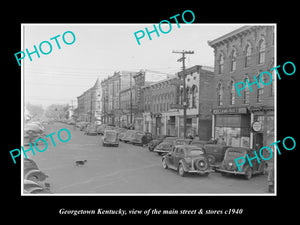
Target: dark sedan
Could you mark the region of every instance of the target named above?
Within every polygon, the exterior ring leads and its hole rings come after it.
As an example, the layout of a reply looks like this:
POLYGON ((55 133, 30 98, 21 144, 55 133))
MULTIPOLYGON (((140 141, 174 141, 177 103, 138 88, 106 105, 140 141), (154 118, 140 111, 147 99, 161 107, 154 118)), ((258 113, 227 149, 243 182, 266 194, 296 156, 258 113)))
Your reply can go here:
POLYGON ((152 139, 148 144, 148 147, 149 151, 153 151, 157 145, 158 145, 163 142, 165 138, 170 137, 175 138, 171 136, 159 135, 154 135, 153 134, 152 139))
POLYGON ((235 161, 236 158, 242 157, 246 158, 246 154, 248 154, 249 158, 253 158, 255 155, 254 156, 254 151, 253 149, 238 147, 231 147, 226 150, 224 159, 220 168, 217 168, 216 171, 221 172, 222 175, 230 174, 239 175, 244 175, 247 180, 251 179, 252 175, 257 174, 263 174, 266 172, 267 164, 264 160, 261 159, 259 164, 256 160, 252 160, 252 166, 250 166, 249 161, 245 159, 245 163, 240 166, 240 170, 239 170, 235 161))
POLYGON ((164 153, 167 153, 172 150, 171 149, 175 140, 178 138, 176 137, 166 137, 163 142, 162 142, 159 144, 154 148, 154 152, 156 152, 160 155, 164 153))
POLYGON ((131 143, 137 145, 139 145, 143 146, 149 143, 152 139, 152 134, 148 132, 144 133, 146 132, 137 132, 132 135, 130 140, 128 141, 131 143))
POLYGON ((162 165, 164 169, 170 168, 174 170, 178 171, 179 175, 183 176, 187 173, 195 173, 205 175, 207 175, 212 171, 207 160, 206 154, 204 148, 198 147, 199 146, 187 145, 175 145, 170 152, 162 157, 162 165))

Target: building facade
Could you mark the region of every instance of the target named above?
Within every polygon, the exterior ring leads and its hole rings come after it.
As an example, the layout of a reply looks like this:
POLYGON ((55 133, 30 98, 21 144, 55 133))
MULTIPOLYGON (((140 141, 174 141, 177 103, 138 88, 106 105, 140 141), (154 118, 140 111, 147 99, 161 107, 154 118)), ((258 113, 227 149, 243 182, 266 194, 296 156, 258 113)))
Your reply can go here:
POLYGON ((140 88, 144 83, 145 76, 143 71, 136 72, 128 71, 122 71, 118 72, 115 72, 114 75, 109 77, 101 82, 102 92, 102 109, 101 116, 103 123, 112 124, 122 127, 129 126, 135 126, 138 116, 138 108, 137 106, 141 100, 140 97, 140 88))
POLYGON ((97 79, 93 87, 87 90, 81 95, 77 97, 78 111, 78 120, 81 121, 85 121, 92 122, 99 121, 101 120, 100 115, 102 105, 101 103, 102 95, 101 84, 99 80, 100 79, 97 79))
POLYGON ((145 132, 150 132, 156 135, 168 135, 177 136, 176 118, 179 114, 179 109, 171 109, 171 104, 178 104, 178 88, 180 88, 172 83, 178 79, 176 76, 156 82, 146 85, 141 88, 142 92, 143 105, 144 111, 142 115, 143 117, 143 127, 145 132))
MULTIPOLYGON (((186 96, 187 103, 186 118, 186 132, 187 136, 198 136, 200 140, 208 140, 212 137, 211 132, 212 123, 211 110, 213 106, 213 92, 214 68, 205 66, 196 65, 192 67, 185 70, 186 96)), ((178 128, 179 126, 178 135, 179 137, 183 137, 184 135, 183 109, 179 110, 178 128)), ((179 99, 178 103, 183 106, 183 87, 181 84, 180 89, 179 99)), ((177 76, 182 77, 183 72, 179 72, 177 76)))
MULTIPOLYGON (((214 49, 215 64, 214 95, 215 100, 212 111, 212 123, 212 136, 217 139, 223 139, 228 145, 240 147, 252 147, 257 149, 263 146, 267 146, 274 141, 274 97, 275 81, 276 77, 273 72, 273 81, 269 86, 264 86, 259 80, 260 73, 267 71, 274 67, 274 26, 244 26, 207 43, 214 49), (239 96, 235 87, 236 83, 248 80, 249 84, 255 82, 255 77, 260 83, 260 88, 255 84, 251 85, 251 91, 248 85, 241 92, 241 96, 239 96)), ((267 76, 263 76, 264 83, 268 83, 271 78, 267 76)))

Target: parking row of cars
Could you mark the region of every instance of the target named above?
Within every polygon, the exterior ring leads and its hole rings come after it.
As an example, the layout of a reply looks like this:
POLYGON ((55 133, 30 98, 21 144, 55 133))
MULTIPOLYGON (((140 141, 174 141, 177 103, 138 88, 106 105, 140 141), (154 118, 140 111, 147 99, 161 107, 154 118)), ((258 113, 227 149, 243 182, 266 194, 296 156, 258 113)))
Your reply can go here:
POLYGON ((187 173, 196 173, 206 175, 213 171, 219 172, 224 176, 228 174, 242 175, 247 179, 251 179, 252 175, 257 174, 265 174, 267 167, 267 162, 261 159, 261 163, 257 163, 257 161, 252 160, 252 166, 249 165, 248 161, 240 167, 241 171, 239 171, 235 161, 236 158, 248 155, 254 157, 254 153, 253 149, 238 147, 234 147, 217 144, 215 144, 211 141, 206 141, 194 139, 185 139, 172 136, 158 135, 152 135, 151 133, 134 130, 130 130, 104 124, 99 126, 93 126, 89 125, 85 127, 85 134, 92 134, 91 130, 95 130, 96 134, 103 134, 102 139, 102 145, 106 146, 110 145, 115 146, 119 146, 119 141, 136 145, 147 146, 149 150, 155 152, 160 155, 162 155, 162 166, 166 169, 168 168, 177 170, 180 175, 183 176, 187 173))
POLYGON ((235 161, 236 158, 241 157, 246 157, 246 154, 254 157, 254 150, 247 148, 226 146, 224 145, 215 144, 211 141, 207 141, 178 138, 176 137, 167 137, 165 136, 150 142, 148 146, 149 151, 154 151, 163 156, 162 159, 162 165, 165 169, 169 168, 177 170, 182 177, 186 173, 196 173, 204 175, 208 175, 212 170, 219 172, 224 176, 228 174, 242 175, 247 179, 251 179, 252 175, 257 174, 265 174, 268 164, 262 159, 260 164, 259 162, 252 160, 252 166, 250 166, 248 162, 241 166, 241 171, 239 171, 235 161))

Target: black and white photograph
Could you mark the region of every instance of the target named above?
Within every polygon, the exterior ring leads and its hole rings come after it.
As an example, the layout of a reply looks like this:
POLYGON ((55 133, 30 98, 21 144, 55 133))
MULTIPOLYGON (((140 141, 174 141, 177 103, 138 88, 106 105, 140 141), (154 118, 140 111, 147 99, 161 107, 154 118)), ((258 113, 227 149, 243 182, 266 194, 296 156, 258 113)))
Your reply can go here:
POLYGON ((22 24, 23 52, 19 54, 18 63, 22 63, 23 85, 23 140, 22 169, 23 194, 54 195, 257 195, 276 195, 276 147, 271 144, 275 141, 276 95, 276 66, 276 24, 175 24, 167 21, 158 25, 148 24, 22 24), (262 146, 271 146, 261 150, 262 146))
POLYGON ((113 2, 113 8, 103 2, 67 2, 67 8, 61 3, 34 4, 24 1, 26 7, 18 3, 13 7, 6 6, 3 21, 3 58, 4 69, 2 87, 3 97, 2 118, 4 165, 5 169, 3 182, 5 198, 3 215, 12 221, 20 218, 22 223, 110 223, 120 219, 124 223, 138 221, 173 223, 172 220, 182 219, 183 223, 215 223, 215 219, 225 223, 244 222, 265 224, 296 216, 298 208, 292 204, 297 195, 298 154, 296 149, 298 112, 297 107, 297 63, 298 51, 295 6, 287 2, 267 4, 252 2, 228 2, 198 2, 192 6, 185 3, 159 4, 152 2, 121 3, 113 2))

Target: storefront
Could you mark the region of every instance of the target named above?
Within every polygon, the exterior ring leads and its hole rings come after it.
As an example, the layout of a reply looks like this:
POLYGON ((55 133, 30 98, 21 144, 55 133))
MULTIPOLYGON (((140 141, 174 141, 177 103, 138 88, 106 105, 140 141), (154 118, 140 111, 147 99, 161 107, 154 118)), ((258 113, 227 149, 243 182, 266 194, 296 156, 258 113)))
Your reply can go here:
POLYGON ((212 110, 213 116, 213 138, 221 142, 225 142, 227 145, 235 147, 250 147, 250 135, 251 117, 249 112, 246 107, 230 107, 226 108, 220 108, 212 110))
POLYGON ((250 107, 249 112, 250 110, 251 116, 251 123, 252 131, 251 133, 253 141, 252 146, 255 149, 259 149, 264 146, 268 146, 275 141, 274 126, 275 122, 274 117, 274 107, 272 106, 266 107, 268 106, 261 106, 257 107, 250 107))

